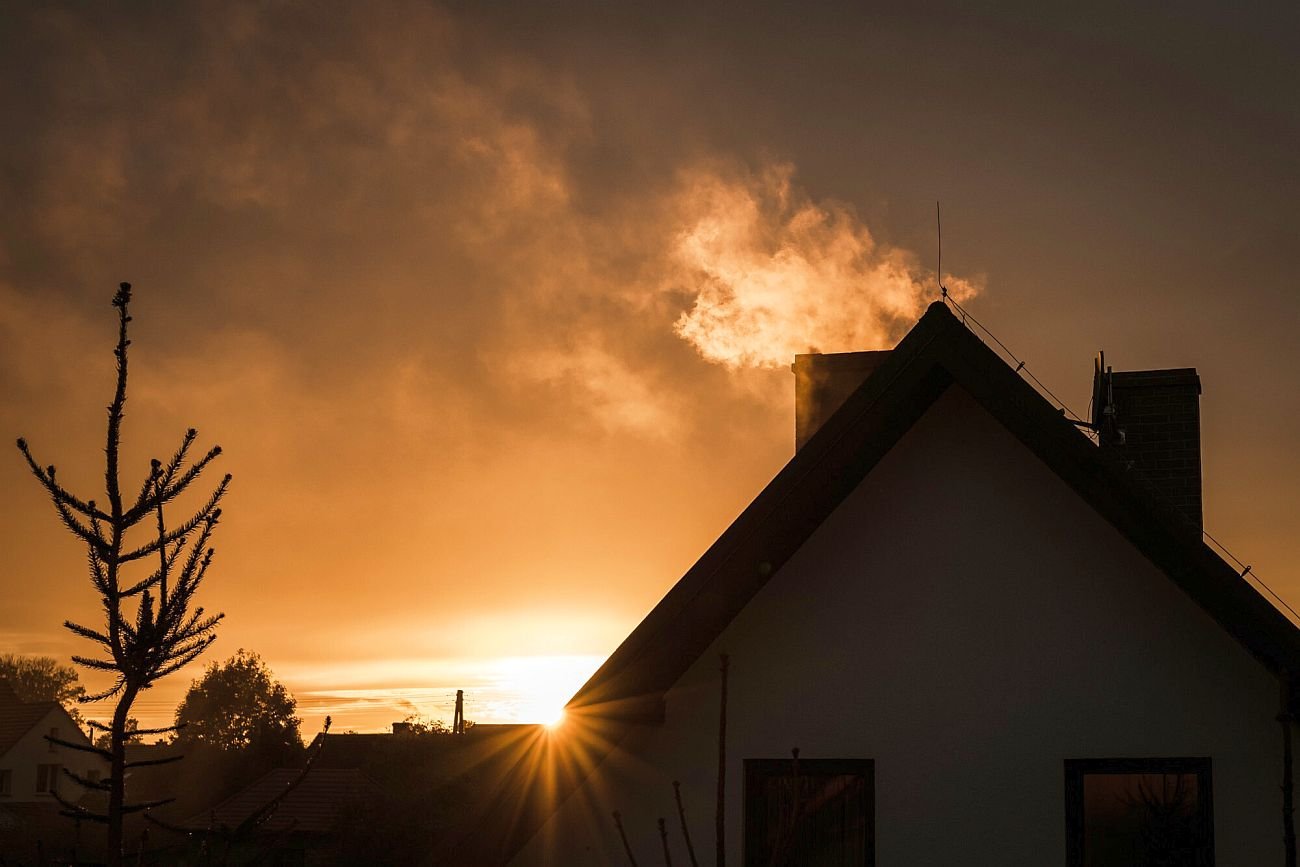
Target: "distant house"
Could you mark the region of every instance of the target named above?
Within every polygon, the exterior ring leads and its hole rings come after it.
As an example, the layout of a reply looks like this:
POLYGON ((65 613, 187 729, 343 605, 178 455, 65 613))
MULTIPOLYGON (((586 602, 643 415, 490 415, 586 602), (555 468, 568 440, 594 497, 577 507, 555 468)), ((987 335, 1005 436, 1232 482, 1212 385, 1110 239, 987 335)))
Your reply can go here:
POLYGON ((1283 863, 1283 772, 1292 716, 1300 705, 1288 673, 1300 671, 1300 632, 1201 540, 1199 382, 1194 369, 1118 373, 1099 366, 1094 377, 1096 442, 1023 380, 944 306, 937 303, 891 352, 801 356, 795 364, 799 445, 792 459, 570 700, 565 725, 538 741, 451 863, 533 865, 663 864, 665 842, 676 865, 688 861, 673 781, 700 863, 713 863, 719 800, 725 853, 731 865, 1136 865, 1141 864, 1262 865, 1283 863), (729 655, 724 759, 720 762, 721 655, 729 655))
MULTIPOLYGON (((543 727, 535 724, 474 724, 462 736, 445 733, 416 733, 406 723, 396 722, 393 733, 318 733, 308 747, 309 754, 320 750, 315 766, 321 768, 359 768, 383 783, 405 783, 409 775, 416 774, 428 784, 446 784, 471 770, 480 771, 486 763, 497 763, 513 755, 515 760, 539 737, 543 727)), ((498 769, 491 775, 499 776, 502 770, 498 769)))
POLYGON ((336 841, 336 834, 350 813, 377 799, 381 793, 379 786, 360 770, 311 768, 304 777, 299 769, 274 769, 209 810, 188 820, 184 825, 199 841, 208 836, 208 844, 241 855, 274 856, 275 863, 314 863, 319 860, 328 860, 336 841))
POLYGON ((56 792, 68 800, 76 803, 87 791, 61 772, 65 768, 87 779, 96 780, 107 773, 108 763, 93 753, 79 751, 48 742, 47 736, 91 746, 90 741, 59 702, 22 702, 6 681, 0 679, 0 805, 41 803, 56 804, 52 794, 56 792))
POLYGON ((62 808, 54 796, 55 792, 66 801, 81 803, 88 791, 62 773, 65 768, 87 779, 99 779, 108 774, 108 763, 95 754, 49 743, 45 737, 51 735, 60 739, 89 746, 90 742, 64 708, 56 702, 21 702, 5 680, 0 679, 0 864, 4 858, 18 859, 16 863, 34 863, 38 857, 62 857, 75 849, 79 842, 80 831, 72 820, 60 815, 62 808))

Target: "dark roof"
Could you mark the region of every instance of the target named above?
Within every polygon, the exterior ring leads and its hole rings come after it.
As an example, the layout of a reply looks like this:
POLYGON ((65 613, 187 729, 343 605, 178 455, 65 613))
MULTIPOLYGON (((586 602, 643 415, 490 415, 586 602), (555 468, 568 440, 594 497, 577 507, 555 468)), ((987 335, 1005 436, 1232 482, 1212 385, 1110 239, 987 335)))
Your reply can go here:
POLYGON ((567 704, 567 720, 596 731, 581 738, 591 744, 577 768, 545 793, 521 779, 512 787, 531 802, 495 807, 499 816, 520 816, 506 845, 474 850, 487 861, 498 861, 522 845, 555 806, 570 792, 633 725, 661 718, 663 695, 946 389, 954 384, 964 389, 1272 672, 1300 671, 1300 631, 1202 541, 1200 530, 1136 482, 1113 453, 1099 448, 973 334, 941 303, 935 303, 874 372, 862 383, 620 645, 567 704))
POLYGON ((309 751, 321 747, 316 767, 369 769, 375 763, 397 756, 419 755, 441 757, 447 762, 448 772, 459 771, 464 762, 459 759, 468 752, 477 760, 481 752, 497 750, 514 742, 527 740, 543 727, 538 724, 474 724, 462 736, 445 733, 321 733, 316 735, 308 747, 309 751))
MULTIPOLYGON (((334 828, 342 810, 360 801, 376 797, 381 790, 366 774, 356 769, 330 769, 312 768, 260 826, 262 832, 328 833, 334 828)), ((275 769, 211 809, 186 821, 185 827, 195 830, 218 829, 234 829, 256 812, 264 808, 299 776, 299 769, 275 769)))
POLYGON ((61 707, 58 702, 51 701, 39 702, 21 702, 6 680, 0 680, 0 756, 4 755, 51 711, 61 707))

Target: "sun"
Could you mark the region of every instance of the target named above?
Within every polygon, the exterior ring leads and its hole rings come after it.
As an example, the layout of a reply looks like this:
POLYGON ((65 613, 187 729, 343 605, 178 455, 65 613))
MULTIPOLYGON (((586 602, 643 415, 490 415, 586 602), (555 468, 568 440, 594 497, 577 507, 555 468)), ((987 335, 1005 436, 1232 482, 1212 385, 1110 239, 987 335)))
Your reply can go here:
POLYGON ((566 704, 602 661, 599 656, 559 655, 503 658, 497 661, 496 688, 513 693, 515 706, 511 715, 517 721, 541 724, 553 730, 561 725, 564 719, 566 704))

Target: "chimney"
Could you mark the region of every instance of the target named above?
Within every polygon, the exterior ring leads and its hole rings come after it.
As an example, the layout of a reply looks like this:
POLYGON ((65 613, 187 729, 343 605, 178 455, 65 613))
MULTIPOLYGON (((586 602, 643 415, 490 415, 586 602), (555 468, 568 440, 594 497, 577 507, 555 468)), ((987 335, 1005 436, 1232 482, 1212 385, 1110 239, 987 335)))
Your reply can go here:
POLYGON ((395 735, 408 735, 412 733, 412 725, 408 722, 403 721, 401 722, 392 722, 392 733, 395 735))
POLYGON ((837 353, 817 353, 796 355, 791 368, 795 376, 795 438, 796 450, 800 449, 863 381, 889 358, 889 350, 837 353))
POLYGON ((1094 367, 1093 423, 1097 426, 1100 447, 1109 449, 1132 467, 1138 479, 1148 485, 1159 497, 1174 506, 1200 530, 1203 526, 1199 407, 1200 381, 1195 368, 1136 371, 1117 371, 1105 366, 1104 354, 1098 353, 1094 367))

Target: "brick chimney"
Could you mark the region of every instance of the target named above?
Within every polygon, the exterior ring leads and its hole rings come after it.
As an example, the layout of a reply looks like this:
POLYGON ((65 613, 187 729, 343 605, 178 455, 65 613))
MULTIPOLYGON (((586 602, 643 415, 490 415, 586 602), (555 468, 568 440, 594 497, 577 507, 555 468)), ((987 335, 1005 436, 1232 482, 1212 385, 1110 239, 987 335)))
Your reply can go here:
POLYGON ((796 355, 791 368, 795 376, 795 449, 799 450, 865 379, 888 359, 890 350, 837 353, 817 353, 796 355))
POLYGON ((1136 371, 1115 371, 1105 366, 1104 355, 1098 354, 1094 370, 1093 422, 1098 426, 1099 444, 1130 464, 1140 482, 1147 484, 1159 497, 1176 507, 1200 530, 1203 526, 1199 402, 1201 391, 1199 376, 1194 368, 1136 371))

